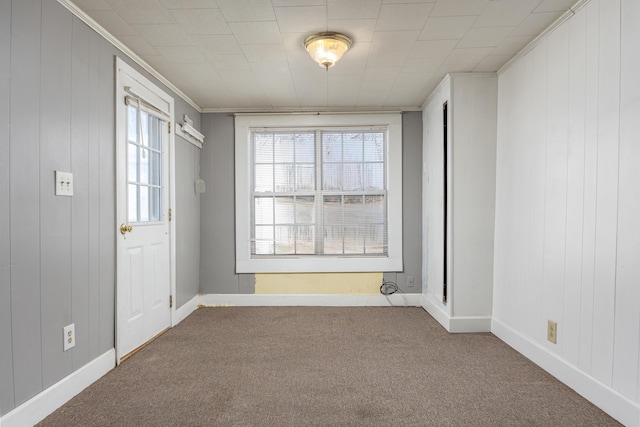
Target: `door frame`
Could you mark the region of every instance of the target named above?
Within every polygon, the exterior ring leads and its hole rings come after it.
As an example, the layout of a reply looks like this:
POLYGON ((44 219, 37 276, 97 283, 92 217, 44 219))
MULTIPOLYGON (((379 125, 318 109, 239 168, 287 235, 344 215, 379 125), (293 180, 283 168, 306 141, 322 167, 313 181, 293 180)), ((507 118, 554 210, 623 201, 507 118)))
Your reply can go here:
MULTIPOLYGON (((168 207, 175 216, 175 131, 172 127, 175 115, 174 106, 174 98, 141 74, 119 57, 115 55, 115 129, 116 177, 115 181, 116 189, 115 195, 116 199, 115 210, 116 222, 114 226, 116 252, 115 315, 114 330, 114 341, 116 364, 119 365, 124 355, 119 352, 120 345, 119 330, 123 320, 119 316, 118 279, 118 251, 122 249, 119 241, 118 216, 121 203, 126 203, 126 194, 120 194, 125 178, 118 172, 126 166, 119 164, 124 144, 124 137, 126 129, 126 107, 124 102, 125 92, 122 73, 127 75, 155 96, 166 102, 166 108, 170 118, 168 122, 169 129, 167 154, 169 158, 168 183, 168 207)), ((177 322, 176 307, 176 251, 175 242, 176 224, 172 217, 169 221, 169 231, 168 242, 170 250, 170 260, 169 264, 170 278, 170 297, 172 301, 170 308, 170 327, 174 327, 177 322)), ((144 98, 144 94, 137 94, 144 98)))

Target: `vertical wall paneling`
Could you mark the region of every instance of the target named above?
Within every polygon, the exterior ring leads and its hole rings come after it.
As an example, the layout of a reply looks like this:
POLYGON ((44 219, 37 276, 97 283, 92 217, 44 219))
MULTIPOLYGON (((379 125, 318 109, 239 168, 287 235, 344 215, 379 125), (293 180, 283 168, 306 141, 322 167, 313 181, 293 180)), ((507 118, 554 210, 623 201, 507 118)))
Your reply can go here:
MULTIPOLYGON (((201 210, 200 284, 200 292, 220 294, 250 294, 255 292, 255 280, 253 274, 235 274, 235 254, 227 248, 235 246, 234 213, 235 182, 234 173, 234 118, 232 114, 203 114, 201 130, 207 142, 201 151, 201 176, 207 185, 206 192, 200 196, 201 210)), ((418 212, 406 215, 404 219, 412 223, 404 223, 403 232, 404 243, 411 249, 404 252, 405 266, 404 273, 395 276, 402 291, 410 291, 406 286, 406 275, 412 275, 420 284, 421 276, 421 255, 419 235, 414 232, 420 229, 421 218, 418 212)), ((421 115, 417 113, 403 114, 403 150, 408 146, 411 161, 403 157, 409 168, 403 168, 403 182, 419 179, 421 164, 419 154, 421 149, 422 127, 421 115)), ((410 194, 408 203, 414 210, 421 197, 421 184, 417 182, 409 182, 403 190, 403 194, 410 194)), ((420 292, 419 284, 409 292, 420 292)))
POLYGON ((449 164, 451 169, 450 193, 448 197, 451 211, 451 257, 448 263, 452 266, 453 276, 446 282, 453 286, 449 295, 453 300, 453 316, 490 316, 492 311, 493 258, 494 238, 496 113, 497 103, 497 79, 494 73, 452 74, 452 102, 450 107, 451 131, 449 164))
POLYGON ((640 400, 638 395, 640 351, 640 265, 640 194, 638 187, 640 180, 640 85, 640 51, 636 42, 640 39, 640 2, 627 1, 622 4, 621 17, 621 59, 619 183, 616 284, 615 308, 615 323, 613 377, 613 386, 624 395, 633 400, 640 400))
POLYGON ((11 61, 11 0, 0 0, 0 55, 3 59, 0 63, 0 152, 4 153, 0 157, 0 210, 0 343, 4 343, 0 347, 0 415, 8 411, 6 409, 14 406, 13 382, 13 363, 12 348, 8 343, 12 342, 11 318, 12 314, 11 305, 11 285, 10 281, 11 271, 11 242, 10 197, 10 139, 10 98, 11 88, 10 83, 11 61))
MULTIPOLYGON (((514 262, 505 267, 510 272, 508 276, 513 282, 506 282, 510 292, 502 298, 506 301, 518 301, 514 304, 507 304, 513 322, 529 324, 525 321, 532 316, 529 307, 524 300, 517 297, 519 295, 527 295, 526 301, 538 295, 537 288, 532 286, 532 282, 541 280, 532 267, 533 262, 538 260, 538 251, 532 250, 532 238, 540 238, 540 232, 536 232, 530 227, 524 227, 517 218, 527 218, 526 224, 533 224, 534 220, 542 218, 541 211, 544 205, 535 199, 534 185, 533 174, 538 164, 533 161, 527 162, 522 159, 529 158, 534 159, 544 152, 544 143, 536 138, 532 119, 524 109, 524 105, 515 105, 512 110, 507 106, 509 113, 507 117, 509 136, 514 143, 505 149, 504 157, 508 166, 503 168, 506 174, 513 177, 508 184, 511 191, 502 197, 502 203, 511 206, 500 219, 508 221, 510 226, 504 234, 507 254, 515 254, 514 262), (519 195, 529 193, 532 197, 523 200, 519 195), (517 158, 515 162, 507 160, 517 158), (524 127, 521 132, 519 126, 524 127), (517 165, 524 165, 520 169, 517 165), (511 236, 518 236, 514 240, 511 236)), ((515 67, 521 71, 513 77, 514 85, 511 90, 521 93, 527 105, 534 105, 535 96, 539 96, 539 86, 546 73, 531 75, 528 63, 523 62, 515 67)))
POLYGON ((594 272, 595 260, 595 248, 597 177, 598 130, 599 68, 598 52, 599 48, 599 15, 600 5, 598 1, 591 1, 579 14, 586 14, 585 97, 585 146, 583 220, 582 277, 581 305, 579 364, 580 368, 587 373, 591 373, 594 292, 595 280, 594 272))
POLYGON ((505 326, 531 347, 523 349, 525 354, 545 366, 625 424, 637 426, 640 397, 640 242, 640 168, 640 81, 640 51, 636 48, 640 35, 640 4, 633 0, 591 0, 523 57, 500 74, 497 169, 494 317, 497 333, 505 326), (549 317, 558 321, 558 345, 554 346, 546 341, 546 321, 549 317), (526 258, 523 287, 514 286, 513 265, 518 265, 526 258), (511 220, 530 230, 525 236, 514 232, 511 220), (513 312, 519 310, 526 314, 519 316, 513 312))
MULTIPOLYGON (((566 59, 569 53, 568 34, 568 26, 561 26, 549 36, 547 46, 547 59, 546 64, 547 80, 546 119, 545 188, 543 282, 543 311, 542 326, 546 327, 548 319, 559 322, 563 314, 563 302, 565 278, 565 264, 567 180, 568 98, 568 63, 566 59)), ((563 325, 559 323, 557 342, 556 346, 546 341, 556 353, 562 347, 563 325)))
POLYGON ((402 114, 403 138, 403 225, 403 239, 404 271, 397 274, 396 282, 402 292, 419 292, 422 281, 422 259, 421 255, 422 215, 422 201, 421 197, 422 191, 421 172, 422 164, 422 137, 423 129, 421 112, 406 112, 402 114), (407 288, 407 276, 414 276, 414 288, 407 288))
MULTIPOLYGON (((423 136, 422 161, 424 169, 423 176, 423 197, 422 212, 423 244, 422 248, 423 258, 422 279, 423 293, 430 303, 448 316, 452 315, 453 302, 443 303, 444 281, 444 229, 444 172, 444 149, 443 104, 451 100, 451 87, 450 76, 446 76, 432 93, 423 107, 423 136)), ((448 126, 447 144, 450 152, 453 143, 451 139, 452 126, 448 126)), ((451 118, 452 109, 447 106, 448 125, 452 123, 451 118)), ((447 291, 450 295, 451 288, 447 291)))
POLYGON ((199 227, 200 221, 200 195, 195 193, 195 182, 199 177, 199 167, 200 149, 180 137, 176 137, 175 163, 176 167, 176 211, 174 216, 176 223, 176 235, 175 239, 177 259, 176 271, 177 275, 176 303, 178 308, 193 298, 199 291, 199 258, 192 255, 199 253, 200 241, 199 227))
MULTIPOLYGON (((494 268, 494 287, 493 291, 494 301, 493 317, 503 319, 512 323, 515 322, 513 315, 515 308, 502 302, 515 299, 510 296, 519 283, 513 279, 514 272, 510 271, 509 267, 521 270, 523 266, 519 266, 514 262, 501 268, 494 268)), ((505 105, 501 100, 505 93, 510 93, 518 87, 517 74, 513 73, 503 77, 498 88, 498 117, 502 118, 506 125, 498 127, 497 134, 498 140, 511 140, 512 130, 508 124, 512 121, 510 116, 514 113, 512 109, 506 109, 501 106, 505 105)), ((500 223, 502 227, 496 227, 494 245, 494 259, 500 259, 508 253, 514 253, 509 249, 510 241, 507 237, 513 233, 513 226, 510 220, 515 216, 506 210, 496 210, 495 222, 500 223)), ((496 179, 496 206, 508 206, 503 199, 508 198, 516 181, 515 179, 509 181, 496 179)), ((496 151, 496 178, 509 173, 506 171, 511 163, 501 159, 510 157, 508 146, 496 151)), ((514 67, 520 67, 521 62, 514 64, 514 67)))
MULTIPOLYGON (((540 309, 543 305, 545 216, 546 158, 547 142, 546 138, 547 74, 547 50, 548 40, 544 40, 531 54, 526 69, 526 83, 529 88, 527 99, 528 107, 521 106, 522 110, 512 125, 517 131, 513 138, 523 137, 528 157, 527 176, 523 178, 524 185, 520 193, 514 195, 515 199, 530 194, 530 199, 522 201, 529 226, 527 232, 527 252, 523 255, 526 259, 528 273, 523 284, 524 305, 523 318, 526 334, 537 339, 545 339, 547 324, 540 309), (522 129, 518 129, 519 122, 523 124, 522 129)), ((524 157, 518 159, 524 162, 524 157)), ((518 168, 515 163, 512 168, 518 168)))
MULTIPOLYGON (((173 242, 176 248, 176 309, 191 300, 199 293, 200 277, 199 267, 200 259, 200 195, 195 193, 195 180, 200 178, 200 166, 201 150, 184 140, 176 134, 175 143, 175 168, 176 174, 175 187, 175 194, 171 196, 176 198, 174 217, 176 224, 176 231, 173 242)), ((194 121, 195 129, 201 129, 199 114, 194 115, 190 106, 179 97, 175 97, 174 114, 177 123, 181 123, 185 113, 194 121)), ((169 94, 169 88, 162 87, 169 94)))
MULTIPOLYGON (((0 95, 0 148, 6 155, 0 157, 0 316, 0 415, 4 415, 114 347, 115 249, 115 174, 114 57, 119 51, 56 1, 30 0, 0 0, 0 95), (54 170, 69 171, 74 175, 74 197, 55 196, 54 170), (71 323, 76 325, 76 347, 63 352, 63 327, 71 323)), ((189 178, 193 195, 193 176, 197 171, 199 159, 193 159, 176 172, 189 178)), ((199 246, 194 242, 183 256, 191 260, 199 260, 199 246)), ((199 124, 199 114, 184 101, 180 115, 187 113, 199 124)), ((194 296, 197 291, 197 279, 193 279, 190 288, 194 296)), ((199 235, 196 225, 190 234, 199 235)), ((199 225, 198 216, 191 221, 199 225)))
POLYGON ((618 176, 620 68, 620 0, 609 0, 605 2, 601 0, 600 17, 600 41, 599 52, 600 70, 598 86, 599 94, 598 151, 597 180, 596 235, 593 342, 592 365, 592 375, 607 384, 611 384, 613 353, 615 301, 615 283, 618 176))
POLYGON ((88 252, 88 283, 89 287, 88 300, 88 312, 94 314, 88 325, 89 352, 91 360, 103 353, 100 343, 100 325, 99 318, 94 317, 101 312, 100 295, 100 269, 101 265, 100 246, 100 183, 101 179, 100 172, 100 132, 101 108, 99 104, 93 101, 97 98, 100 78, 100 50, 101 38, 92 31, 89 38, 88 76, 90 92, 88 96, 90 100, 88 108, 88 153, 89 157, 88 174, 88 194, 89 208, 88 212, 89 226, 88 239, 89 243, 88 252))
MULTIPOLYGON (((516 105, 512 110, 507 107, 508 112, 507 119, 509 131, 509 136, 514 142, 505 152, 505 159, 517 158, 516 162, 506 161, 505 173, 513 178, 508 184, 511 191, 504 195, 502 203, 510 205, 509 210, 505 212, 500 219, 509 223, 504 235, 506 246, 504 250, 515 255, 513 262, 505 268, 509 271, 507 287, 511 291, 503 297, 504 301, 518 301, 514 304, 507 304, 511 320, 518 323, 524 322, 530 314, 526 302, 518 299, 516 295, 528 295, 536 290, 531 287, 532 273, 530 263, 534 258, 531 251, 532 233, 531 227, 523 227, 517 218, 527 218, 527 223, 531 224, 534 218, 540 218, 541 204, 532 202, 533 198, 523 199, 518 195, 528 193, 534 196, 532 175, 536 163, 521 161, 526 158, 535 158, 536 153, 545 148, 540 142, 534 143, 534 131, 531 120, 519 121, 520 117, 528 117, 522 105, 516 105), (524 135, 519 135, 518 124, 525 127, 524 135), (518 236, 514 240, 509 236, 518 236), (517 165, 524 165, 520 169, 517 165)), ((522 70, 512 78, 514 84, 510 89, 522 94, 528 105, 532 105, 533 97, 537 95, 536 89, 539 81, 530 82, 527 68, 529 64, 522 62, 515 67, 522 70)), ((500 290, 494 290, 494 295, 501 292, 500 290)))
POLYGON ((72 23, 72 36, 71 89, 71 166, 74 177, 74 194, 71 208, 71 256, 72 262, 71 287, 71 320, 75 325, 76 344, 72 351, 73 368, 77 369, 90 361, 89 346, 89 244, 90 219, 89 214, 89 114, 90 108, 89 65, 89 54, 90 32, 88 27, 74 16, 72 23))
MULTIPOLYGON (((11 177, 10 203, 11 211, 11 294, 12 330, 21 332, 12 335, 15 405, 21 404, 42 390, 40 282, 40 161, 39 157, 40 135, 39 125, 40 107, 40 40, 41 0, 12 1, 11 48, 11 128, 10 139, 17 142, 10 145, 11 177)), ((53 173, 50 182, 53 186, 53 173)))
POLYGON ((565 307, 563 317, 559 321, 563 353, 564 357, 574 365, 579 364, 580 329, 580 311, 582 276, 583 216, 584 200, 585 128, 586 96, 585 92, 586 76, 586 9, 581 9, 568 24, 569 29, 568 74, 572 76, 568 81, 568 122, 567 145, 567 177, 565 275, 563 302, 565 307))
POLYGON ((427 284, 425 308, 437 318, 447 330, 454 332, 466 332, 488 330, 492 309, 495 206, 496 116, 498 90, 496 74, 491 73, 452 73, 444 79, 423 106, 424 122, 423 153, 427 171, 423 184, 426 188, 423 206, 423 226, 426 230, 425 243, 427 284), (447 304, 442 303, 444 276, 444 174, 444 152, 443 105, 447 102, 447 224, 447 240, 450 249, 447 255, 447 304))
POLYGON ((115 137, 115 78, 115 60, 113 47, 100 39, 97 96, 101 101, 98 106, 100 118, 99 126, 100 132, 99 144, 100 196, 99 203, 100 209, 99 213, 100 271, 100 352, 106 351, 115 346, 115 329, 113 325, 115 317, 115 235, 116 231, 115 216, 115 179, 108 179, 115 176, 115 149, 114 145, 115 137))
POLYGON ((222 114, 207 114, 202 117, 202 132, 206 137, 207 143, 202 150, 202 178, 206 181, 207 191, 201 195, 202 212, 201 221, 202 239, 200 269, 200 289, 202 293, 239 293, 238 277, 235 273, 235 252, 228 249, 235 247, 234 212, 234 181, 234 120, 232 115, 222 114))
POLYGON ((442 245, 444 238, 443 224, 444 202, 442 193, 444 188, 443 141, 444 135, 442 109, 443 103, 450 100, 450 87, 449 76, 447 76, 432 93, 423 107, 423 147, 422 151, 423 167, 423 197, 422 212, 423 244, 422 249, 424 266, 422 268, 423 275, 422 279, 423 293, 431 303, 451 316, 450 305, 444 305, 442 301, 444 273, 443 268, 444 263, 442 245))
POLYGON ((529 134, 518 136, 514 126, 517 117, 521 117, 520 105, 510 106, 500 100, 512 93, 516 92, 528 102, 531 96, 531 86, 525 81, 527 64, 523 61, 513 65, 519 71, 503 76, 499 85, 498 115, 502 121, 497 130, 498 140, 513 141, 511 145, 501 147, 496 154, 496 177, 506 175, 512 178, 508 180, 496 179, 496 206, 505 207, 495 211, 495 223, 501 225, 495 229, 494 255, 495 259, 501 259, 510 254, 515 257, 511 262, 494 269, 494 308, 493 317, 512 323, 519 323, 525 312, 525 305, 516 297, 528 291, 524 284, 528 279, 528 258, 524 254, 528 251, 529 227, 523 227, 517 219, 530 214, 530 209, 526 209, 522 199, 516 196, 525 191, 530 192, 525 179, 529 174, 530 162, 525 162, 522 168, 516 168, 516 162, 509 160, 521 156, 530 156, 526 149, 532 147, 525 139, 529 134), (523 246, 518 246, 521 241, 523 246), (512 238, 518 236, 517 240, 512 238))
MULTIPOLYGON (((496 210, 496 216, 495 221, 500 223, 501 227, 496 227, 495 232, 494 247, 494 278, 493 301, 493 317, 514 324, 508 311, 508 305, 503 302, 505 300, 515 300, 508 297, 507 293, 511 289, 505 284, 510 283, 515 286, 517 284, 510 280, 506 268, 495 268, 495 260, 499 260, 506 256, 506 248, 508 244, 507 234, 508 232, 506 222, 507 215, 506 208, 502 210, 496 210)), ((510 163, 504 161, 506 147, 501 147, 497 150, 496 157, 496 206, 506 206, 503 200, 508 192, 506 188, 511 181, 500 180, 499 178, 505 174, 502 170, 510 163)), ((514 73, 502 75, 500 78, 500 83, 498 87, 498 109, 497 114, 500 119, 508 123, 510 122, 510 109, 503 108, 503 104, 501 101, 505 92, 509 93, 513 92, 515 84, 514 73)), ((510 130, 507 125, 498 126, 497 133, 497 137, 498 141, 510 139, 510 130)), ((514 64, 514 67, 518 67, 521 62, 514 64)))
POLYGON ((71 353, 60 351, 62 344, 61 332, 63 327, 71 322, 71 208, 72 198, 56 196, 52 183, 55 170, 71 171, 70 134, 70 93, 71 57, 69 49, 57 50, 56 46, 69 46, 71 41, 71 16, 55 2, 42 2, 40 126, 40 214, 41 234, 40 239, 42 359, 43 375, 43 386, 47 387, 72 371, 71 353))

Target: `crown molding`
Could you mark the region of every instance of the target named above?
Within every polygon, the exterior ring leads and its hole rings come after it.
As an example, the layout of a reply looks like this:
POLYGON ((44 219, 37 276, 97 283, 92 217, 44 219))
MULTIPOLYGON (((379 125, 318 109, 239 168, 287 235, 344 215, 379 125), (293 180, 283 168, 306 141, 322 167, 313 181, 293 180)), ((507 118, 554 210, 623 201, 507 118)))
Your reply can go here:
POLYGON ((515 55, 500 68, 496 73, 501 74, 507 70, 520 59, 527 54, 545 39, 558 27, 562 24, 567 21, 589 2, 592 0, 578 0, 574 5, 557 19, 515 55))
POLYGON ((368 107, 349 109, 340 109, 324 107, 303 107, 265 108, 254 107, 244 108, 203 108, 201 113, 218 113, 241 114, 327 114, 359 114, 399 112, 413 112, 422 111, 422 106, 417 107, 390 107, 384 107, 378 108, 368 107))
POLYGON ((202 108, 176 86, 129 48, 82 10, 70 0, 57 0, 61 5, 86 24, 137 64, 190 105, 200 113, 202 113, 202 108))

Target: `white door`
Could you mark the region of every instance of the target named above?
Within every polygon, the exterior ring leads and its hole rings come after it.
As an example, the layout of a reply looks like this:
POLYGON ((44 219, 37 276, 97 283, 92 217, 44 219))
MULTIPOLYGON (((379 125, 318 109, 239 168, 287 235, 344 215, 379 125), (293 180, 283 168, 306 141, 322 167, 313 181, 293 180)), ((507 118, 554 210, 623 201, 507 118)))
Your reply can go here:
POLYGON ((118 187, 117 216, 118 220, 117 239, 117 311, 116 348, 118 361, 169 327, 171 320, 171 259, 169 213, 169 126, 168 117, 154 107, 153 99, 149 102, 138 94, 146 92, 141 88, 134 92, 131 87, 139 82, 133 81, 127 82, 128 76, 120 79, 125 92, 116 113, 123 116, 118 119, 117 158, 118 187))

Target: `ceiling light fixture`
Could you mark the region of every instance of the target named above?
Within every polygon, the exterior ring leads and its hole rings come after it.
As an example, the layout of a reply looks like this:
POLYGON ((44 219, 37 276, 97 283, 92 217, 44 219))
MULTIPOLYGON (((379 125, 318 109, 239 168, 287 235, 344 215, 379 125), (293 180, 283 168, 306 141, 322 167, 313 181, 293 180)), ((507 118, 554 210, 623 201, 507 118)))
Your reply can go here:
POLYGON ((321 32, 309 36, 305 39, 304 44, 305 48, 313 59, 322 67, 327 69, 335 64, 352 45, 352 40, 347 36, 343 34, 334 32, 321 32))

